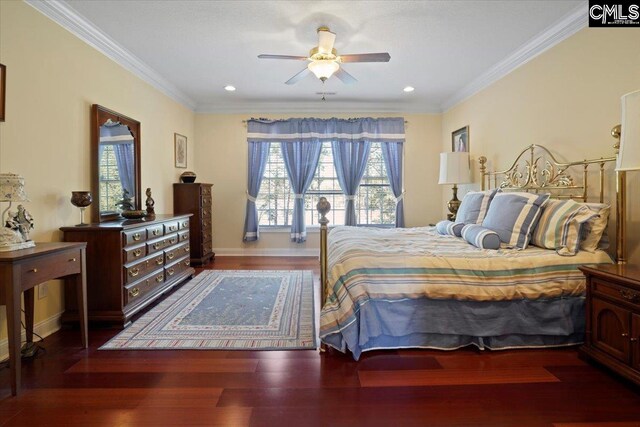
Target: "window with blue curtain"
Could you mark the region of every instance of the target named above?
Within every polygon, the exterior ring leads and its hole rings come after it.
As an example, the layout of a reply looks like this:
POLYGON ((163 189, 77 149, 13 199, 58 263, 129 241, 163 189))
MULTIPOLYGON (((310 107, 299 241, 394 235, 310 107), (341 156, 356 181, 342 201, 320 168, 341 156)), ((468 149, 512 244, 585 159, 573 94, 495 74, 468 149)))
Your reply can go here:
MULTIPOLYGON (((249 173, 262 173, 257 193, 248 196, 246 212, 255 209, 252 227, 249 231, 245 220, 245 236, 249 233, 253 238, 247 240, 257 240, 259 226, 291 228, 291 241, 302 242, 306 241, 306 227, 318 224, 315 205, 320 197, 327 197, 333 206, 329 218, 333 225, 384 226, 404 226, 402 179, 402 150, 404 142, 404 118, 319 119, 309 118, 272 121, 251 119, 248 123, 248 141, 249 145, 272 143, 261 157, 261 167, 249 167, 249 173)), ((257 177, 249 176, 255 192, 257 177)))

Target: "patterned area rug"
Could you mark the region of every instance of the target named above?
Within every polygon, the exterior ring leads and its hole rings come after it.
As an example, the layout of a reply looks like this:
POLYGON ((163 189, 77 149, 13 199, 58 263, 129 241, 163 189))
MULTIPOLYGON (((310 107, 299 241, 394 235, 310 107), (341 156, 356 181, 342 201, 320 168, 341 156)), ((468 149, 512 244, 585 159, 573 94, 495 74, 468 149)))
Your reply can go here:
POLYGON ((210 270, 203 272, 168 297, 103 346, 100 350, 146 349, 247 349, 256 350, 311 349, 316 348, 314 320, 313 275, 311 271, 252 271, 210 270))

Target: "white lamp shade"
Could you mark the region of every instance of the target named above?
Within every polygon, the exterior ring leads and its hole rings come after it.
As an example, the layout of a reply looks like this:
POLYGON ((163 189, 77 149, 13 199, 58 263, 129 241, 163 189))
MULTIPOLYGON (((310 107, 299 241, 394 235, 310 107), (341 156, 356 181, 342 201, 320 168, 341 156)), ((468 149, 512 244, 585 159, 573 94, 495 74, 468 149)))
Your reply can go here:
POLYGON ((445 152, 440 154, 440 167, 439 184, 459 184, 471 182, 470 176, 469 159, 469 152, 445 152))
POLYGON ((20 175, 9 173, 4 174, 0 174, 0 201, 8 201, 12 202, 25 201, 29 201, 26 194, 24 186, 24 178, 20 175))
POLYGON ((617 171, 636 170, 640 170, 640 89, 622 96, 622 111, 621 134, 620 145, 616 168, 617 171))
POLYGON ((332 60, 316 60, 308 63, 308 69, 314 73, 318 79, 324 79, 322 78, 328 79, 334 73, 339 69, 339 64, 332 60))

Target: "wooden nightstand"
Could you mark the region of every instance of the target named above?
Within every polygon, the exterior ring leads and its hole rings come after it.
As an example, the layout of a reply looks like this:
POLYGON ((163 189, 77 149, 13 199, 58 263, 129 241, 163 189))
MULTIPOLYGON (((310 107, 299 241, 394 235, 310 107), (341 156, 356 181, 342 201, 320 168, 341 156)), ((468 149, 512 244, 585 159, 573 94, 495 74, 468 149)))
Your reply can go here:
POLYGON ((585 343, 580 349, 581 354, 602 364, 635 383, 640 385, 640 269, 635 265, 613 265, 584 266, 579 268, 585 275, 587 280, 586 319, 586 330, 585 343))

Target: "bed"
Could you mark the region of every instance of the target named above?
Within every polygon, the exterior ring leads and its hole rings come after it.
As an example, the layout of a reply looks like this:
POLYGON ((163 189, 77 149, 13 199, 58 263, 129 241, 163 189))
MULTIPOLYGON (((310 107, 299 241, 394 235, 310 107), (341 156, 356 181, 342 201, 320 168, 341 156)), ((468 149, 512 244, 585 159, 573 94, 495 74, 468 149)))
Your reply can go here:
MULTIPOLYGON (((385 229, 337 226, 327 235, 327 204, 322 201, 319 205, 321 232, 321 258, 322 308, 320 318, 320 336, 323 347, 328 345, 342 352, 350 351, 357 361, 364 351, 377 349, 424 348, 451 350, 470 345, 483 349, 507 349, 574 345, 583 342, 585 325, 584 306, 585 278, 576 267, 586 264, 612 263, 612 257, 604 250, 580 251, 573 256, 559 256, 556 251, 530 246, 526 250, 510 249, 489 250, 476 248, 458 237, 438 234, 434 227, 385 229)), ((512 190, 553 193, 557 197, 588 201, 588 166, 599 166, 599 202, 604 200, 605 165, 615 161, 615 157, 567 163, 560 162, 544 147, 533 145, 524 149, 508 169, 496 172, 487 171, 486 159, 480 157, 482 190, 493 185, 505 191, 512 190), (569 170, 580 167, 581 182, 577 185, 569 170)))

